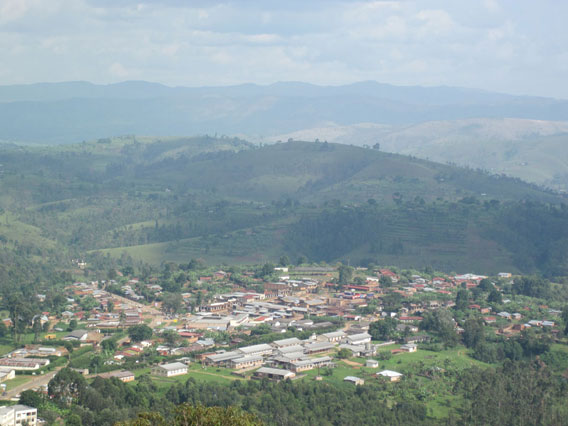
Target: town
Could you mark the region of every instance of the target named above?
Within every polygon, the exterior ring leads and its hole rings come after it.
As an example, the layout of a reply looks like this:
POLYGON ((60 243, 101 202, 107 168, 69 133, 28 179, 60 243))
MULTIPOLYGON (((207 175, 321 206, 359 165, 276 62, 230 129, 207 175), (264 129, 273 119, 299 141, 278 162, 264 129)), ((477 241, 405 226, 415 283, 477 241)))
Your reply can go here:
MULTIPOLYGON (((3 409, 0 415, 13 419, 24 414, 31 426, 36 424, 37 410, 24 404, 30 392, 49 394, 49 381, 63 368, 70 368, 90 380, 96 377, 130 383, 145 377, 163 389, 188 378, 226 383, 236 380, 311 380, 356 386, 375 381, 397 383, 426 369, 460 368, 500 361, 488 358, 487 343, 478 342, 479 332, 506 340, 530 331, 534 339, 547 339, 560 348, 563 319, 561 306, 545 305, 519 291, 519 280, 530 279, 501 272, 493 277, 472 274, 454 275, 376 267, 356 268, 340 265, 263 266, 224 270, 203 267, 192 273, 169 265, 167 271, 141 279, 134 276, 130 268, 112 271, 111 278, 85 282, 77 281, 64 287, 54 310, 41 312, 30 319, 30 332, 24 332, 17 347, 3 346, 0 361, 0 387, 4 399, 19 401, 21 405, 3 409)), ((4 329, 15 329, 12 317, 3 320, 4 329)), ((35 294, 40 303, 54 295, 35 294)))

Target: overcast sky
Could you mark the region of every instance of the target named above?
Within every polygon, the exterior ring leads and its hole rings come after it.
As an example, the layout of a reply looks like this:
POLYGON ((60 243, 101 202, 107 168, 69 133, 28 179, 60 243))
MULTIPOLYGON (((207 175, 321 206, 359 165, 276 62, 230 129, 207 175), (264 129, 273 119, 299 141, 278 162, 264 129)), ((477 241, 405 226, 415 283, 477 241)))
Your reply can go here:
POLYGON ((368 80, 404 85, 446 85, 479 88, 517 94, 528 94, 568 98, 568 25, 568 2, 561 0, 422 0, 378 1, 325 0, 244 0, 236 1, 190 0, 137 1, 131 0, 0 0, 0 84, 79 80, 108 83, 130 80, 144 80, 183 86, 222 85, 250 82, 264 84, 280 81, 300 81, 333 85, 368 80))

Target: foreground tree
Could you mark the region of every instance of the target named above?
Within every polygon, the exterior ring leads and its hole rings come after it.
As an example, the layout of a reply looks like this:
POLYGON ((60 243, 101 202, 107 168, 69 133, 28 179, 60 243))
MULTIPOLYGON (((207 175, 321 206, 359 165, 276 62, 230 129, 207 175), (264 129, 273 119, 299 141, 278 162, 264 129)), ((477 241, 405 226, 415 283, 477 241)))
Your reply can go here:
POLYGON ((205 407, 201 405, 193 406, 188 403, 177 406, 175 416, 170 422, 163 418, 159 413, 140 413, 137 419, 129 421, 117 423, 117 426, 259 426, 264 424, 256 417, 252 414, 243 411, 235 407, 205 407))

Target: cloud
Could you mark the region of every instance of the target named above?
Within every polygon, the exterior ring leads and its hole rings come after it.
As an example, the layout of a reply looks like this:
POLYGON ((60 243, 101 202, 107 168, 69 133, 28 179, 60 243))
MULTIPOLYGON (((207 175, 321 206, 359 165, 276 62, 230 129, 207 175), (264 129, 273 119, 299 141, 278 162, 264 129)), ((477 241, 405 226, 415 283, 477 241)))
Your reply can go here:
POLYGON ((156 81, 171 85, 209 85, 251 82, 266 83, 283 80, 300 80, 323 84, 338 84, 364 80, 376 80, 397 84, 456 85, 519 93, 527 92, 568 97, 568 87, 564 84, 568 41, 564 20, 568 7, 564 2, 520 0, 484 0, 480 2, 450 2, 444 0, 365 1, 359 0, 225 0, 161 0, 0 0, 0 53, 4 63, 0 76, 4 84, 78 79, 106 83, 132 78, 156 81))

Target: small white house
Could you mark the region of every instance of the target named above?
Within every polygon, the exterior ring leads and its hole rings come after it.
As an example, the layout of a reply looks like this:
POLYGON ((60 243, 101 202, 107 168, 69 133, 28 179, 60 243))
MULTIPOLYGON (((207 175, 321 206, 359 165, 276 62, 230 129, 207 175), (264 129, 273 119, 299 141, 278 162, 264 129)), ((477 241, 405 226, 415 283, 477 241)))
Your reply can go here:
POLYGON ((366 367, 371 368, 377 368, 379 367, 379 363, 377 360, 371 359, 367 359, 365 365, 366 367))
POLYGON ((406 352, 416 352, 417 350, 417 345, 415 344, 409 343, 401 346, 400 349, 406 352))
POLYGON ((402 374, 395 371, 389 370, 383 370, 383 371, 376 373, 377 377, 383 377, 392 382, 395 382, 400 381, 403 375, 402 374))
POLYGON ((174 362, 167 364, 159 365, 152 368, 152 374, 159 376, 167 377, 171 377, 186 374, 188 373, 188 366, 180 362, 174 362))

